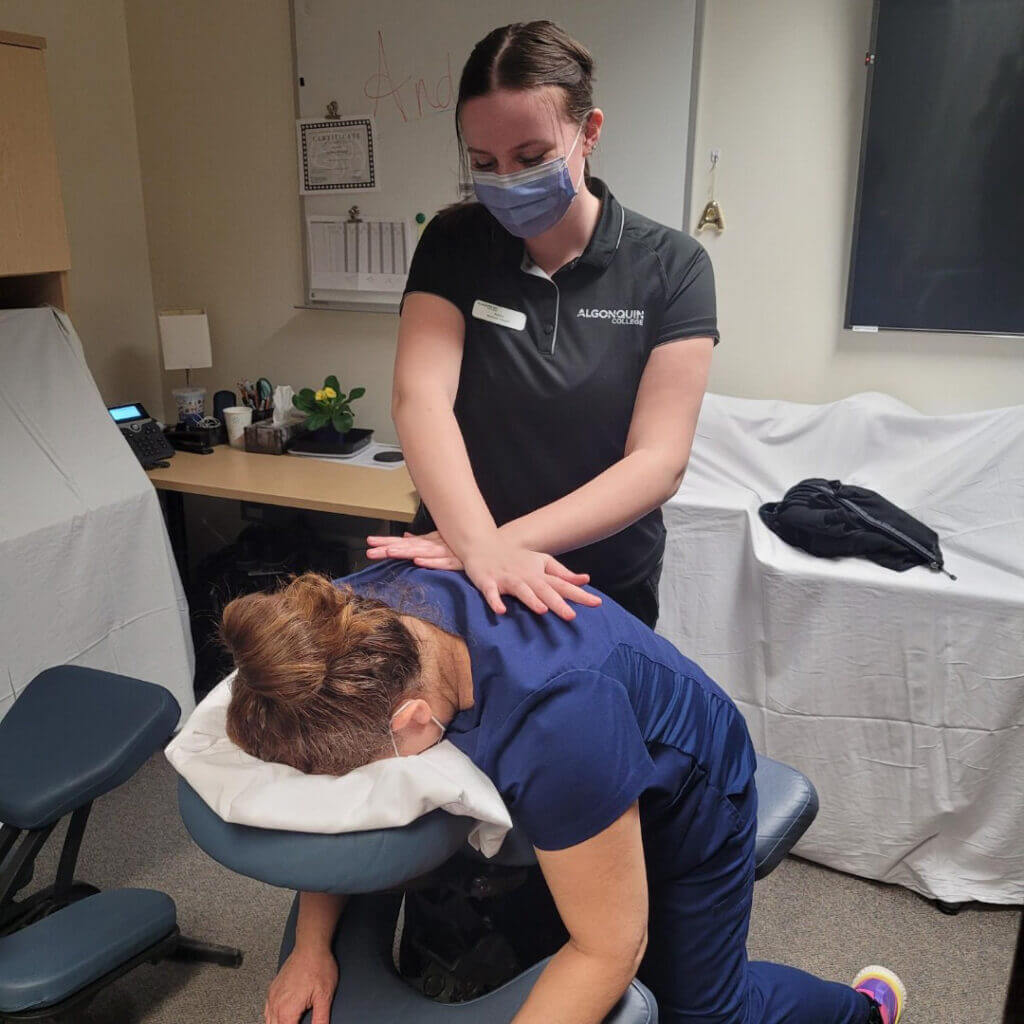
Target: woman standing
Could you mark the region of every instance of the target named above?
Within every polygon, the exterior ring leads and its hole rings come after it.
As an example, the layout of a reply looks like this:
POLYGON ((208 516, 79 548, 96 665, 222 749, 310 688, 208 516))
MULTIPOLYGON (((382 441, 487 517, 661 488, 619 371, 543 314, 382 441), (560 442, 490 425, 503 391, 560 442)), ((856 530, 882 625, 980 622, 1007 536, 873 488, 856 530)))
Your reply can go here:
POLYGON ((368 537, 370 558, 411 558, 424 568, 463 569, 497 614, 506 612, 501 595, 515 596, 536 612, 554 611, 566 620, 575 616, 567 601, 593 605, 600 599, 580 589, 588 581, 654 627, 665 532, 659 507, 678 490, 688 460, 717 333, 712 268, 696 240, 622 207, 605 184, 588 173, 587 158, 597 145, 605 117, 592 101, 593 60, 587 50, 548 20, 496 28, 475 46, 460 76, 456 129, 478 201, 444 210, 429 223, 416 250, 403 299, 391 414, 423 504, 405 538, 368 537))

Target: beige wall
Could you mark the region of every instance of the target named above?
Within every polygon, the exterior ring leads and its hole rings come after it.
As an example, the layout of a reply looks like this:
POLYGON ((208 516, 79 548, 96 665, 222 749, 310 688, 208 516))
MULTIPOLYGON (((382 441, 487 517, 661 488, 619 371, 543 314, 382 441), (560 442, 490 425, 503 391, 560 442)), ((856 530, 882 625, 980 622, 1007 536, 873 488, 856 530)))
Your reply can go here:
MULTIPOLYGON (((295 387, 319 385, 328 373, 337 373, 344 387, 364 385, 368 394, 355 405, 357 425, 374 427, 380 440, 396 439, 389 415, 391 373, 397 327, 397 316, 294 309, 303 300, 302 251, 295 144, 291 22, 288 0, 259 0, 245 4, 184 0, 173 3, 127 0, 127 20, 155 298, 158 307, 205 307, 209 314, 214 367, 192 373, 194 381, 213 390, 234 387, 238 378, 263 376, 295 387)), ((170 388, 183 382, 180 373, 163 374, 168 412, 172 408, 170 388)))
MULTIPOLYGON (((728 227, 720 238, 701 235, 716 264, 723 343, 716 352, 712 386, 717 392, 823 402, 862 390, 886 390, 924 411, 938 412, 1018 403, 1024 394, 1024 341, 896 332, 865 335, 842 330, 842 323, 871 6, 870 0, 708 0, 700 84, 693 200, 694 217, 707 197, 706 155, 713 146, 722 149, 717 186, 728 227)), ((370 388, 359 408, 359 421, 393 439, 388 402, 397 321, 393 316, 295 310, 303 291, 299 203, 296 183, 290 13, 287 0, 259 0, 245 5, 187 0, 173 5, 127 0, 128 29, 156 304, 206 307, 210 311, 215 367, 196 376, 211 389, 261 374, 296 385, 318 383, 327 372, 370 388)))
POLYGON ((709 155, 713 147, 722 150, 715 187, 727 228, 720 237, 701 233, 716 268, 722 343, 716 352, 711 388, 725 394, 819 402, 866 390, 886 391, 929 413, 1011 405, 1024 401, 1024 340, 904 332, 854 333, 842 329, 865 80, 864 56, 869 40, 872 0, 708 0, 700 79, 693 201, 694 224, 707 198, 709 155))
POLYGON ((82 341, 87 361, 107 404, 140 399, 156 416, 162 411, 157 332, 154 315, 125 24, 124 0, 0 0, 0 29, 43 36, 47 39, 46 66, 60 177, 71 250, 70 296, 72 317, 82 341))

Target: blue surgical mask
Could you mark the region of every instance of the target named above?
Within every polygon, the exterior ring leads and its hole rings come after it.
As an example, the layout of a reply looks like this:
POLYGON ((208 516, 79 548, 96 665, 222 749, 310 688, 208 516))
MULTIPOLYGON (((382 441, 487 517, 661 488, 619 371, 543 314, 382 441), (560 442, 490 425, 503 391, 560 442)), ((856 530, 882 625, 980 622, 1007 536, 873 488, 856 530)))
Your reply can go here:
POLYGON ((533 167, 507 174, 477 171, 471 172, 477 198, 509 233, 522 238, 534 237, 552 228, 563 218, 577 194, 580 183, 573 185, 566 159, 574 150, 582 132, 582 124, 567 154, 533 167))
MULTIPOLYGON (((393 714, 389 722, 389 733, 396 758, 403 756, 399 753, 394 735, 390 728, 390 723, 398 713, 413 701, 407 699, 393 714)), ((441 734, 435 744, 440 742, 446 731, 445 725, 438 720, 435 716, 431 715, 431 719, 440 729, 441 734)))

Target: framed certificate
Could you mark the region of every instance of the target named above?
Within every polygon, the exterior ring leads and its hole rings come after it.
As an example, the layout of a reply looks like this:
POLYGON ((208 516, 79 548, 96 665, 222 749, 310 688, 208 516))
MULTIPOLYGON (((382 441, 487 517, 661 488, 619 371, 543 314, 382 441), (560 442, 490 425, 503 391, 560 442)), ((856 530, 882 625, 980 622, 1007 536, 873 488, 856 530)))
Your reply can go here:
POLYGON ((301 194, 305 195, 322 193, 377 190, 374 125, 372 115, 332 119, 298 119, 297 134, 301 194))

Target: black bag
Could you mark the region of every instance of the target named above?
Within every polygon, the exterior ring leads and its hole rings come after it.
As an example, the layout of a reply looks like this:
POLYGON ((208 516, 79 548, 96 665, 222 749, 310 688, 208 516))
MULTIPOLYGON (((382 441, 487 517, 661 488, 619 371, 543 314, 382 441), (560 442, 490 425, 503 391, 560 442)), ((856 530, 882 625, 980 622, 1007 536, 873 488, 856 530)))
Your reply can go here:
POLYGON ((945 572, 952 580, 957 578, 946 570, 937 535, 934 531, 872 490, 818 478, 809 478, 790 488, 780 502, 763 504, 759 510, 760 518, 771 530, 789 544, 820 557, 861 556, 885 567, 901 572, 918 565, 926 565, 933 570, 945 572))
POLYGON ((538 866, 518 867, 482 863, 459 854, 431 875, 427 885, 405 892, 396 928, 393 950, 394 967, 407 982, 435 1002, 460 1003, 492 992, 547 956, 553 955, 569 938, 538 866))

